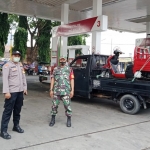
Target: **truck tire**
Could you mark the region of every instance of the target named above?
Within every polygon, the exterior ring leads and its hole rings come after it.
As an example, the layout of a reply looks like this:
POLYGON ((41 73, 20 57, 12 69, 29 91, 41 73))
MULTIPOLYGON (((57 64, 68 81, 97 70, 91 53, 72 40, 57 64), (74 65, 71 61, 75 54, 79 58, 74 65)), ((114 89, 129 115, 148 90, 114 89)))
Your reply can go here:
POLYGON ((125 94, 127 95, 122 96, 120 100, 120 107, 122 111, 128 114, 134 115, 134 114, 138 113, 140 109, 140 105, 139 100, 134 96, 129 94, 125 94))

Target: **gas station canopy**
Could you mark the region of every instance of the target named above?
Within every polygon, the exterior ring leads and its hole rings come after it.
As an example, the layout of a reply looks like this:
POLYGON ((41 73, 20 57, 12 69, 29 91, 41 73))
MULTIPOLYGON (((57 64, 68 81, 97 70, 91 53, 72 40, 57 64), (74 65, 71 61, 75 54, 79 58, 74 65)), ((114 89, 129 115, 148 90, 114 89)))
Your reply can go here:
MULTIPOLYGON (((93 0, 0 0, 0 11, 15 14, 27 16, 34 16, 38 18, 49 19, 54 20, 61 21, 61 5, 65 3, 65 4, 69 4, 69 22, 72 22, 81 20, 93 17, 92 15, 93 7, 93 0)), ((142 32, 146 32, 146 24, 150 22, 150 0, 103 0, 102 3, 102 14, 108 16, 108 28, 110 29, 123 31, 127 31, 139 33, 142 32)))

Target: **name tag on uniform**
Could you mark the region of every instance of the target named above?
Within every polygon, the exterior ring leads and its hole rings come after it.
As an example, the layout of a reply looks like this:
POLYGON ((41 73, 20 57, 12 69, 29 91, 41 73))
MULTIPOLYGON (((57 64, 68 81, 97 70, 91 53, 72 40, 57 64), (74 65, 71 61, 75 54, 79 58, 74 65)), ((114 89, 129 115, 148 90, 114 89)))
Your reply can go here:
POLYGON ((13 67, 12 71, 16 71, 18 69, 14 68, 13 67))

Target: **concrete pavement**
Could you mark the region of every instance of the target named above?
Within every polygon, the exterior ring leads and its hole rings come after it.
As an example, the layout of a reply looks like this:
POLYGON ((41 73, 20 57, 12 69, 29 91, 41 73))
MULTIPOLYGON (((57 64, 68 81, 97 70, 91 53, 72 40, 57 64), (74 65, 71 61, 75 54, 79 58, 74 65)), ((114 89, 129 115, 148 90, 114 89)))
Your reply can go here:
MULTIPOLYGON (((96 99, 92 101, 87 101, 84 99, 78 98, 74 98, 71 104, 73 110, 72 123, 72 127, 67 129, 66 124, 66 118, 64 109, 62 103, 60 103, 58 114, 56 118, 56 123, 54 127, 49 127, 51 104, 51 99, 49 98, 48 85, 39 83, 38 77, 34 76, 28 76, 28 87, 29 91, 27 96, 25 96, 24 104, 21 115, 21 120, 20 125, 26 131, 22 135, 12 131, 13 124, 11 118, 8 131, 12 138, 11 140, 5 140, 0 137, 0 150, 20 150, 18 149, 27 150, 89 150, 148 150, 150 147, 150 109, 144 110, 143 109, 136 115, 128 115, 121 112, 119 105, 113 102, 107 100, 101 99, 100 100, 96 99)), ((2 114, 3 108, 3 94, 0 94, 0 114, 2 114)), ((1 90, 1 84, 0 85, 0 92, 1 90)))

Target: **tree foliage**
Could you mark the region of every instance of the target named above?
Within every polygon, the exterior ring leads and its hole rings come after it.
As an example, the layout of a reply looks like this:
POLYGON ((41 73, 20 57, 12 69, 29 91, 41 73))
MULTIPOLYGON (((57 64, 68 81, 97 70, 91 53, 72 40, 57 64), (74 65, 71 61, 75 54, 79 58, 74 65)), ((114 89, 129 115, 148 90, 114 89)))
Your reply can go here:
MULTIPOLYGON (((39 50, 39 56, 42 58, 39 59, 42 59, 47 55, 48 58, 47 51, 50 51, 48 50, 40 52, 42 51, 40 51, 42 48, 39 46, 41 45, 36 43, 38 42, 42 43, 42 40, 46 40, 47 45, 49 45, 50 48, 50 42, 49 33, 51 38, 51 36, 50 31, 48 27, 44 27, 47 26, 47 21, 43 19, 39 19, 35 17, 28 17, 26 18, 22 16, 19 17, 19 20, 17 20, 17 16, 16 15, 12 15, 9 20, 14 24, 14 27, 17 23, 19 26, 19 27, 23 27, 23 28, 27 29, 30 35, 30 47, 31 45, 30 52, 30 58, 27 58, 31 61, 33 61, 37 58, 33 57, 37 50, 39 50), (47 34, 45 34, 46 38, 45 36, 44 38, 43 29, 45 33, 47 29, 48 36, 47 34), (46 36, 49 40, 47 44, 46 36), (44 53, 45 51, 45 55, 44 53), (42 53, 42 56, 41 55, 42 53)), ((55 25, 56 24, 58 23, 54 23, 54 27, 55 25)), ((49 25, 53 26, 53 24, 51 24, 49 25)), ((46 45, 43 47, 44 49, 46 46, 46 45)))
POLYGON ((61 22, 57 21, 53 21, 52 23, 52 27, 58 26, 61 25, 61 22))
POLYGON ((19 22, 18 26, 25 29, 26 31, 28 29, 28 25, 26 24, 28 24, 27 19, 27 17, 23 16, 19 16, 19 22))
POLYGON ((28 34, 26 30, 24 28, 18 27, 16 31, 15 30, 14 39, 14 50, 17 50, 21 52, 22 56, 22 61, 25 57, 27 48, 27 40, 28 34))
MULTIPOLYGON (((69 37, 68 40, 68 46, 79 45, 86 45, 86 37, 90 36, 87 34, 82 34, 84 35, 73 36, 69 37)), ((81 54, 81 50, 76 50, 75 52, 76 56, 77 54, 81 54)))
POLYGON ((30 35, 30 54, 28 59, 32 62, 36 59, 35 53, 37 53, 37 44, 36 40, 37 40, 39 35, 38 32, 38 28, 39 30, 42 26, 43 28, 43 20, 41 20, 35 17, 29 17, 19 16, 19 20, 18 18, 17 20, 18 16, 14 15, 11 16, 10 14, 10 22, 11 22, 15 25, 13 26, 14 28, 17 23, 19 25, 17 26, 24 28, 26 30, 28 30, 28 32, 30 35))
POLYGON ((60 25, 60 22, 56 21, 46 20, 39 19, 38 22, 39 20, 38 27, 38 35, 36 39, 37 43, 37 47, 39 56, 39 61, 43 61, 49 63, 50 61, 50 40, 52 36, 51 31, 52 27, 54 27, 60 25))
POLYGON ((17 28, 19 20, 19 16, 14 14, 9 14, 8 16, 8 20, 10 25, 10 29, 14 29, 17 28))
POLYGON ((8 14, 4 13, 0 13, 0 56, 2 56, 3 57, 5 49, 5 45, 7 42, 7 40, 9 32, 10 24, 9 26, 8 14))
POLYGON ((68 46, 77 45, 85 45, 86 43, 84 40, 82 35, 77 35, 79 36, 73 36, 68 38, 68 46))
POLYGON ((26 54, 27 48, 27 41, 28 37, 27 26, 27 17, 23 16, 19 16, 19 22, 18 27, 15 32, 14 37, 14 48, 12 49, 20 51, 22 55, 22 60, 24 59, 26 54))
POLYGON ((38 34, 39 32, 39 36, 37 40, 38 50, 39 57, 39 61, 41 61, 49 63, 50 61, 50 39, 52 35, 51 34, 52 24, 51 20, 43 20, 44 25, 43 26, 43 27, 39 29, 38 34))
MULTIPOLYGON (((37 55, 39 55, 39 59, 42 60, 44 59, 42 58, 45 58, 44 50, 42 53, 41 51, 42 47, 37 43, 42 43, 42 40, 48 41, 50 42, 50 38, 49 36, 50 32, 49 28, 47 24, 47 21, 43 19, 39 19, 34 17, 28 17, 28 30, 30 34, 31 40, 30 38, 31 45, 31 49, 30 54, 32 62, 33 61, 37 58, 33 58, 35 52, 36 53, 41 53, 37 55), (46 32, 47 31, 48 33, 47 38, 44 34, 43 36, 43 32, 46 32)), ((49 50, 47 50, 47 48, 45 48, 46 52, 45 52, 47 57, 48 57, 49 56, 50 58, 49 53, 47 56, 47 54, 49 50)), ((48 60, 46 57, 46 60, 44 61, 48 61, 48 60)), ((50 47, 50 43, 49 44, 49 49, 50 47)), ((48 47, 46 45, 45 45, 45 47, 48 47)), ((52 26, 51 23, 50 26, 52 26)))

